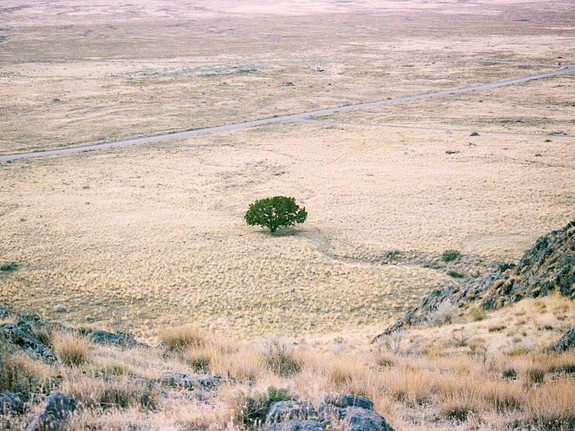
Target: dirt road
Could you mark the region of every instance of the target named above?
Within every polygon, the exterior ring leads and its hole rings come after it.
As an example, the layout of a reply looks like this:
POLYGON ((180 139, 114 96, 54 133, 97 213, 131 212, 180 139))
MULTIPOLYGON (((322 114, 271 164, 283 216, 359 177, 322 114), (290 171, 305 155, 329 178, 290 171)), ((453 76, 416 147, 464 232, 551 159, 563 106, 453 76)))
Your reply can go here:
POLYGON ((477 91, 488 90, 566 74, 575 73, 575 65, 569 65, 559 70, 501 81, 454 89, 438 91, 411 96, 407 96, 330 108, 266 118, 250 121, 197 129, 182 131, 129 139, 112 142, 42 151, 4 155, 0 157, 0 162, 5 162, 38 157, 63 155, 104 149, 165 141, 192 137, 204 134, 238 130, 267 124, 278 123, 298 122, 305 121, 311 117, 328 115, 343 112, 412 101, 429 99, 477 91))

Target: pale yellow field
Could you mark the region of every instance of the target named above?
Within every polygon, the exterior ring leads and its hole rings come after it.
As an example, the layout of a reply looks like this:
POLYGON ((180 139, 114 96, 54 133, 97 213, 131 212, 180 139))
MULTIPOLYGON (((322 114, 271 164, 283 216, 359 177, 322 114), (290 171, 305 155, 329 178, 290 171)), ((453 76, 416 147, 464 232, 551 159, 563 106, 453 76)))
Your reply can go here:
POLYGON ((567 62, 575 47, 570 20, 571 2, 539 2, 535 4, 513 1, 475 3, 381 2, 266 2, 194 2, 194 7, 183 1, 144 1, 134 5, 119 5, 111 0, 97 3, 63 0, 30 4, 12 0, 0 18, 0 154, 82 144, 231 122, 468 85, 535 73, 556 67, 559 61, 567 62))
MULTIPOLYGON (((381 257, 394 248, 433 261, 446 249, 460 249, 469 259, 467 274, 482 270, 493 261, 518 259, 537 237, 572 220, 575 184, 572 136, 545 136, 550 132, 574 133, 574 77, 564 76, 508 88, 354 112, 322 119, 341 122, 273 125, 170 142, 61 157, 0 164, 0 260, 19 262, 18 272, 0 274, 0 302, 63 321, 134 331, 143 338, 154 338, 157 328, 187 322, 245 338, 274 333, 296 338, 354 331, 372 335, 448 277, 445 272, 416 265, 382 265, 381 257), (242 215, 253 200, 277 194, 292 195, 309 210, 306 224, 273 236, 244 224, 242 215), (52 310, 57 303, 66 306, 63 314, 52 310)), ((255 11, 253 4, 199 4, 191 12, 183 2, 140 2, 138 7, 58 1, 7 11, 1 16, 0 37, 0 154, 28 151, 225 123, 493 81, 556 69, 575 49, 568 2, 486 2, 482 4, 395 2, 302 2, 299 8, 271 2, 255 11)))

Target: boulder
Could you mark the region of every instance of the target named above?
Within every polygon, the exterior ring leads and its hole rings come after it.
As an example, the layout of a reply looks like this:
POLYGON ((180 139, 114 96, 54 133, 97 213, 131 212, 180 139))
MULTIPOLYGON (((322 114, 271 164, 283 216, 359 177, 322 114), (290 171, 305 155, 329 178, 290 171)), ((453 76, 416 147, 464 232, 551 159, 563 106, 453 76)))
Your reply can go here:
POLYGON ((134 335, 126 332, 121 332, 113 333, 101 330, 92 330, 88 332, 87 337, 88 340, 94 343, 102 345, 111 345, 119 347, 150 347, 145 344, 136 341, 134 335))
POLYGON ((353 407, 358 407, 363 408, 369 410, 373 410, 373 402, 368 398, 363 396, 352 394, 343 394, 329 393, 324 396, 323 402, 340 408, 353 407))
POLYGON ((313 406, 307 401, 298 402, 294 401, 280 401, 272 404, 267 414, 265 422, 268 425, 274 423, 292 420, 306 420, 311 418, 315 418, 317 414, 313 406))
POLYGON ((206 375, 192 375, 183 373, 171 372, 165 372, 159 379, 160 383, 166 386, 183 388, 189 390, 199 390, 214 389, 221 384, 222 377, 206 375))
POLYGON ((26 431, 57 431, 62 429, 66 421, 77 409, 77 402, 63 393, 54 390, 48 397, 42 409, 39 413, 26 428, 26 431))
POLYGON ((0 394, 0 415, 5 415, 13 413, 17 413, 19 414, 24 412, 24 404, 18 395, 12 392, 5 392, 0 394))
POLYGON ((22 351, 29 356, 35 359, 40 359, 47 363, 52 364, 58 361, 57 357, 51 349, 37 338, 32 329, 32 327, 28 320, 22 318, 16 323, 6 323, 0 327, 0 342, 6 345, 12 350, 22 351))
POLYGON ((11 313, 7 308, 0 306, 0 319, 3 319, 9 317, 11 313))
POLYGON ((343 410, 343 415, 346 431, 394 431, 385 420, 385 419, 374 411, 358 407, 348 407, 343 410))
POLYGON ((575 349, 575 328, 571 328, 563 335, 557 343, 551 346, 550 350, 560 352, 564 352, 575 349))
POLYGON ((264 431, 325 431, 326 427, 320 423, 314 420, 290 420, 288 421, 271 424, 264 427, 264 431))

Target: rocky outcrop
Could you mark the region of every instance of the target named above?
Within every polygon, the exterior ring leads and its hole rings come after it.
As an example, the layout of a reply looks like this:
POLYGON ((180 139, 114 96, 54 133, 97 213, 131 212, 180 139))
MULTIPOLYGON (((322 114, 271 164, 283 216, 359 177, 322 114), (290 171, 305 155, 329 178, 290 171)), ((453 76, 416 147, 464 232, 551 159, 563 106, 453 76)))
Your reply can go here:
POLYGON ((126 332, 120 332, 114 333, 101 330, 87 330, 87 339, 92 342, 97 344, 104 345, 110 345, 118 347, 150 347, 143 343, 136 341, 134 335, 126 332))
POLYGON ((52 364, 59 361, 54 353, 48 346, 38 339, 33 330, 32 326, 28 321, 21 318, 17 323, 6 323, 0 327, 0 342, 8 349, 14 351, 20 351, 35 359, 40 359, 47 363, 52 364))
POLYGON ((539 238, 531 249, 525 252, 518 264, 501 264, 485 275, 464 280, 457 286, 450 285, 432 292, 416 307, 407 312, 372 341, 377 341, 382 337, 398 330, 430 321, 434 313, 446 304, 459 308, 467 304, 476 303, 487 309, 495 309, 518 301, 524 298, 534 298, 547 295, 551 292, 558 291, 565 296, 575 300, 575 220, 562 228, 539 238))
POLYGON ((312 420, 291 420, 272 424, 265 427, 265 431, 324 431, 327 429, 322 424, 316 421, 312 420))
POLYGON ((266 417, 264 429, 268 431, 312 431, 329 429, 341 429, 347 431, 393 431, 382 416, 373 410, 373 402, 368 398, 352 394, 335 394, 331 393, 325 395, 322 403, 317 410, 307 401, 282 401, 272 404, 266 417))
POLYGON ((566 332, 560 339, 557 343, 552 346, 549 350, 554 351, 560 352, 564 352, 575 349, 575 328, 572 328, 566 332))
POLYGON ((273 424, 273 423, 291 420, 305 420, 316 417, 317 413, 311 403, 305 401, 301 402, 291 401, 280 401, 273 404, 270 408, 266 417, 266 424, 273 424))
POLYGON ((166 372, 160 376, 159 382, 164 385, 170 387, 175 387, 190 390, 210 390, 214 389, 221 384, 222 377, 206 375, 195 375, 173 372, 166 372))
POLYGON ((5 392, 0 394, 0 415, 16 414, 20 414, 24 412, 24 404, 21 399, 18 395, 12 392, 5 392))
POLYGON ((57 431, 63 428, 64 424, 77 409, 77 402, 63 393, 54 390, 48 397, 43 407, 39 413, 30 423, 26 428, 26 431, 57 431))

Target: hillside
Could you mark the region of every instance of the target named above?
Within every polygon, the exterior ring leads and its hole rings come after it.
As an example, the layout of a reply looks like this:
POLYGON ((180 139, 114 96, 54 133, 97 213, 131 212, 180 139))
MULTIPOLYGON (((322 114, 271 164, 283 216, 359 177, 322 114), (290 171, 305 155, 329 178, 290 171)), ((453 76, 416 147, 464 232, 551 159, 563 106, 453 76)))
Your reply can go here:
POLYGON ((575 395, 575 342, 572 328, 575 324, 575 306, 565 282, 571 272, 573 229, 573 223, 540 239, 515 267, 503 268, 467 283, 489 284, 473 302, 468 300, 449 307, 439 304, 431 315, 422 312, 429 299, 412 316, 408 330, 393 331, 380 337, 370 349, 345 339, 301 345, 273 338, 261 343, 244 343, 226 340, 190 326, 167 329, 160 334, 160 343, 154 347, 138 342, 129 334, 71 327, 1 308, 3 323, 0 327, 0 403, 3 413, 0 424, 4 429, 177 430, 227 430, 260 429, 279 431, 354 430, 572 430, 575 426, 575 411, 572 400, 575 395), (520 302, 517 291, 501 288, 501 283, 484 281, 508 274, 524 297, 520 302), (484 298, 496 298, 497 307, 480 307, 472 304, 492 304, 484 298), (534 293, 541 284, 554 287, 534 293))

